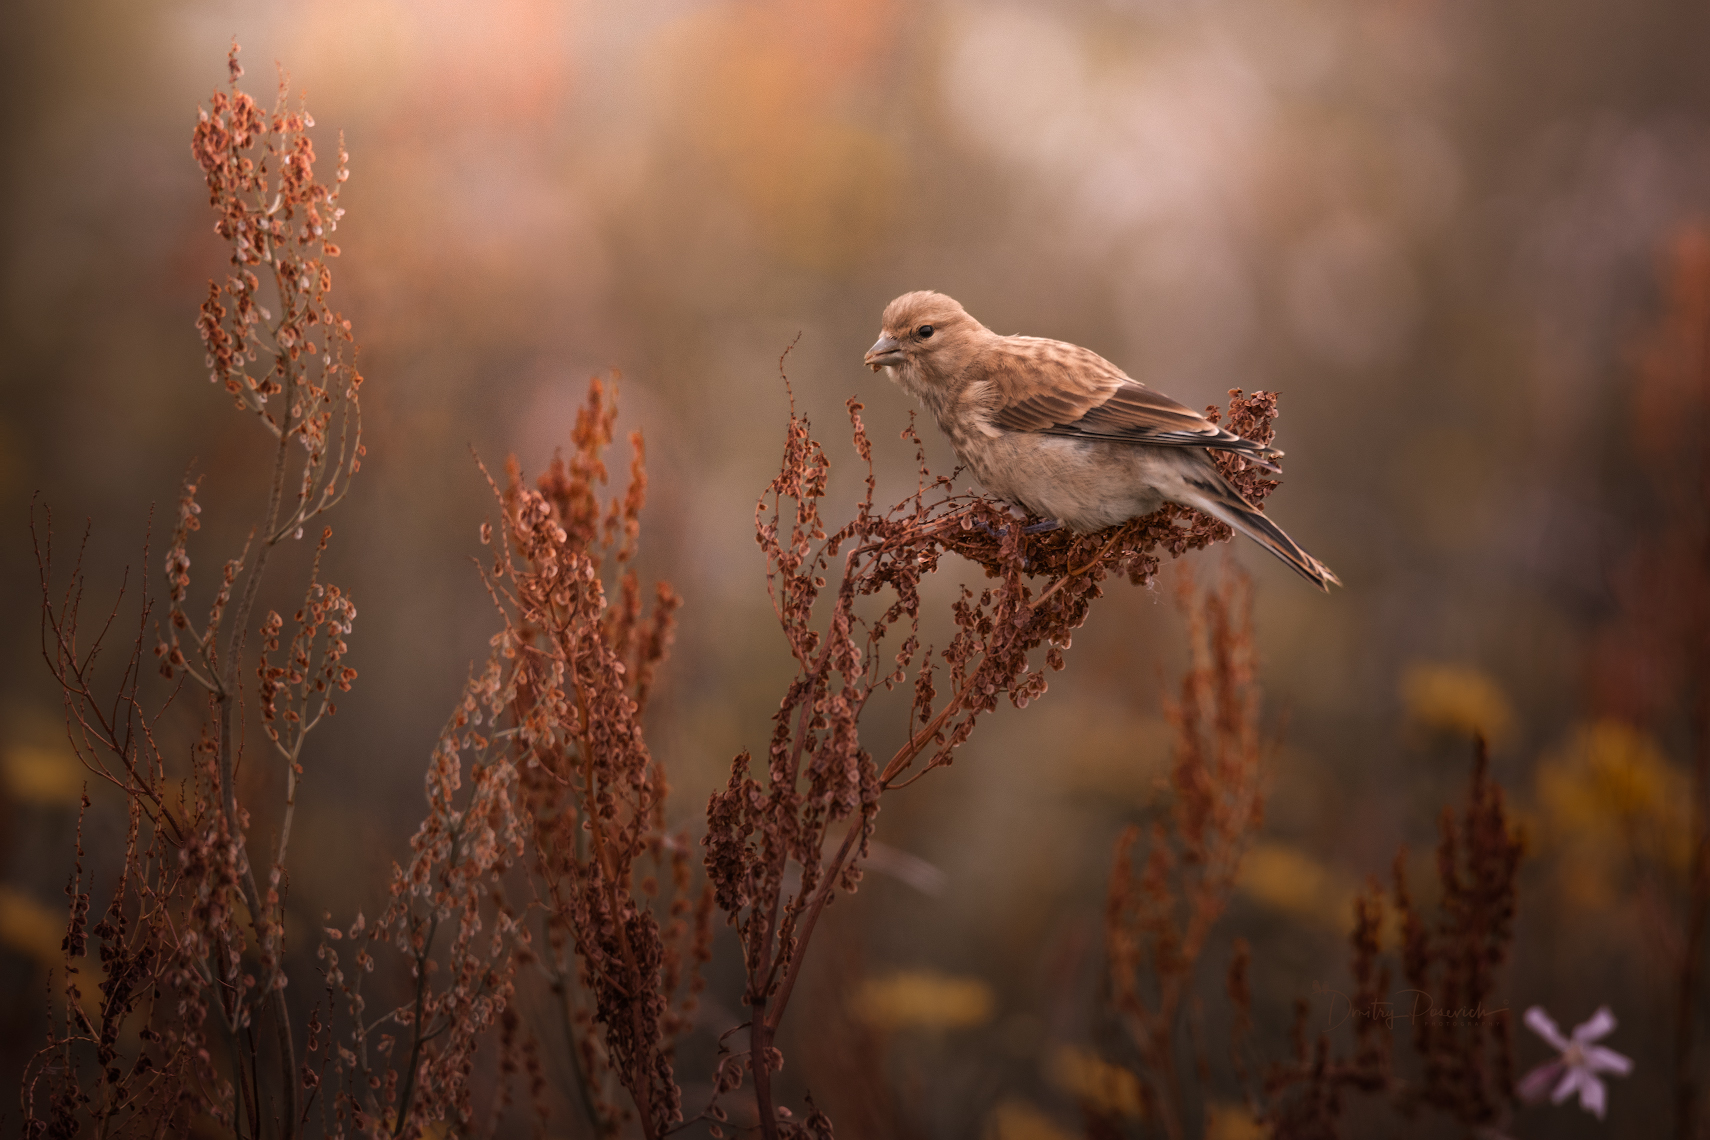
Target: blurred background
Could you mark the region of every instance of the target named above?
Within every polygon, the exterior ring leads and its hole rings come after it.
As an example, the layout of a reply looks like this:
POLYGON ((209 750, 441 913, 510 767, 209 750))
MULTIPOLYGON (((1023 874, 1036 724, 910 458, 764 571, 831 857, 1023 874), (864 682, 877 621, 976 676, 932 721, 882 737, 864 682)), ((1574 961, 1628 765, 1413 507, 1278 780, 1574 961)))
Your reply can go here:
MULTIPOLYGON (((0 623, 0 1076, 40 1037, 81 785, 38 645, 39 595, 28 512, 49 505, 62 560, 87 525, 92 607, 140 568, 151 504, 157 528, 146 571, 158 582, 163 521, 187 469, 204 472, 205 525, 190 553, 204 573, 234 553, 260 500, 259 429, 206 382, 195 309, 226 262, 187 143, 237 36, 249 91, 268 104, 276 60, 308 99, 327 170, 341 130, 351 156, 333 297, 361 343, 368 461, 335 526, 326 577, 354 593, 356 689, 312 744, 291 894, 306 923, 375 906, 422 810, 423 763, 495 621, 471 561, 492 503, 472 456, 544 467, 593 374, 620 371, 621 426, 645 432, 651 478, 642 565, 687 599, 649 730, 674 782, 672 817, 691 831, 738 748, 763 748, 790 663, 766 599, 752 510, 781 453, 786 408, 779 355, 837 470, 826 514, 840 519, 858 492, 842 401, 864 400, 885 497, 913 487, 907 397, 860 365, 888 299, 917 287, 947 291, 992 329, 1078 341, 1189 405, 1223 404, 1228 387, 1278 389, 1286 475, 1268 510, 1347 584, 1324 597, 1246 542, 1228 552, 1253 574, 1267 716, 1281 739, 1268 821, 1225 930, 1253 941, 1259 1023, 1278 1053, 1292 1000, 1343 980, 1350 893, 1409 843, 1425 867, 1439 809, 1462 794, 1475 727, 1492 737, 1495 769, 1529 827, 1519 942, 1502 991, 1515 1011, 1539 1001, 1567 1026, 1609 1003, 1637 1072, 1614 1084, 1606 1126, 1569 1108, 1523 1112, 1517 1135, 1645 1135, 1668 1119, 1675 1009, 1667 938, 1680 936, 1692 738, 1683 711, 1701 649, 1670 640, 1691 615, 1651 587, 1649 542, 1703 502, 1691 483, 1671 508, 1651 429, 1677 418, 1684 388, 1643 384, 1694 279, 1710 205, 1710 7, 1688 1, 1534 0, 1496 5, 1340 0, 1011 4, 587 3, 576 0, 18 3, 0 15, 0 257, 0 623)), ((1109 588, 1042 703, 993 716, 951 767, 887 802, 879 829, 897 870, 871 876, 814 948, 828 966, 780 1044, 842 1129, 834 1084, 858 1068, 835 1054, 832 1026, 864 1021, 878 1077, 850 1106, 891 1098, 872 1134, 1047 1136, 1076 1129, 1061 1051, 1096 1041, 1099 940, 1112 839, 1158 806, 1171 738, 1159 711, 1184 658, 1168 582, 1109 588)), ((734 939, 722 932, 708 1009, 679 1069, 692 1087, 716 1035, 742 1019, 734 939)), ((123 834, 117 799, 95 790, 94 851, 123 834)), ((1552 1054, 1522 1030, 1521 1069, 1552 1054)), ((937 598, 980 573, 948 565, 937 598)), ((928 458, 948 472, 950 449, 927 431, 928 458)), ((1190 557, 1208 578, 1224 553, 1190 557)), ((902 726, 873 725, 875 752, 902 726)))

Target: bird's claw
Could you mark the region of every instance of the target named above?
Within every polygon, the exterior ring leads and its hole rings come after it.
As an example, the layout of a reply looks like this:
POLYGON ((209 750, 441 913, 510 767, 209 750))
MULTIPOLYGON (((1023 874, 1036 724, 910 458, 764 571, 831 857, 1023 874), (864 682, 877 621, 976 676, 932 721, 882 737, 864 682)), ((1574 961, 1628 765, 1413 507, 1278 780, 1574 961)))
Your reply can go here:
MULTIPOLYGON (((1022 527, 1018 519, 1002 532, 995 529, 982 520, 977 519, 969 520, 971 526, 993 540, 1001 542, 1012 535, 1016 534, 1019 527, 1019 536, 1026 536, 1053 531, 1060 528, 1062 524, 1059 520, 1051 519, 1038 522, 1022 527)), ((1020 565, 1024 570, 1028 565, 1028 561, 1024 555, 1020 559, 1020 565)))
MULTIPOLYGON (((1051 519, 1031 524, 1020 528, 1020 534, 1026 536, 1054 531, 1063 526, 1059 520, 1051 519)), ((989 537, 1000 541, 1013 532, 1015 524, 1003 531, 998 531, 981 520, 972 520, 972 526, 989 537)))

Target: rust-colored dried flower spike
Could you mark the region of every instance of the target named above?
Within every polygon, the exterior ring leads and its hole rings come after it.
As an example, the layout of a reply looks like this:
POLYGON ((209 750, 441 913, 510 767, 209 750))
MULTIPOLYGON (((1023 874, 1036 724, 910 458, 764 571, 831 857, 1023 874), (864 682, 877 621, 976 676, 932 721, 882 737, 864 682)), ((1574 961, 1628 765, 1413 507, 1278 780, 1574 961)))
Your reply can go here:
MULTIPOLYGON (((350 1116, 377 1121, 392 1111, 411 1129, 435 1120, 470 1121, 476 1089, 470 1074, 483 1033, 498 1032, 503 1072, 528 1071, 534 1099, 543 1079, 532 1033, 509 1017, 524 962, 538 965, 551 985, 547 1007, 561 1020, 572 1047, 565 1077, 594 1135, 615 1138, 636 1122, 646 1137, 657 1137, 683 1116, 671 1059, 674 1042, 692 1023, 710 953, 711 891, 694 891, 689 839, 664 830, 665 775, 645 744, 639 721, 657 669, 669 647, 677 596, 661 582, 647 610, 633 565, 646 489, 641 440, 635 435, 628 490, 604 501, 605 451, 612 441, 617 407, 597 378, 578 417, 570 457, 558 457, 532 489, 512 460, 505 486, 493 485, 503 524, 482 526, 482 542, 496 548, 486 581, 502 623, 485 666, 473 675, 435 750, 427 778, 428 812, 412 842, 412 860, 396 871, 392 903, 376 925, 354 930, 368 962, 390 941, 411 965, 415 993, 410 1003, 377 1020, 363 1016, 359 977, 347 982, 330 935, 322 950, 355 1026, 340 1061, 342 1106, 350 1116), (408 1047, 380 1060, 372 1046, 387 1019, 405 1027, 408 1047), (505 877, 515 869, 528 872, 527 893, 513 904, 505 877), (634 1109, 619 1104, 613 1086, 628 1090, 634 1109), (375 1093, 394 1085, 393 1100, 375 1093)), ((279 666, 281 685, 296 676, 295 656, 279 666)), ((324 630, 329 619, 310 604, 304 613, 324 630)))
POLYGON ((235 42, 228 57, 231 92, 215 92, 209 109, 201 110, 191 149, 204 172, 220 236, 231 245, 230 268, 223 283, 212 282, 198 321, 212 382, 222 383, 242 407, 254 411, 275 437, 296 437, 307 454, 296 488, 296 509, 279 520, 275 538, 300 533, 306 523, 341 499, 362 458, 358 391, 363 380, 355 368, 350 322, 328 305, 332 276, 329 263, 341 253, 331 237, 345 211, 338 204, 338 189, 349 175, 342 135, 332 184, 315 180, 315 151, 307 132, 315 123, 305 109, 289 109, 284 75, 273 111, 265 112, 235 84, 242 73, 235 42))
POLYGON ((1524 842, 1508 821, 1502 788, 1490 777, 1486 742, 1478 738, 1466 806, 1459 827, 1452 808, 1443 809, 1436 870, 1441 889, 1440 913, 1434 925, 1423 918, 1407 889, 1404 857, 1398 856, 1395 868, 1396 904, 1402 915, 1404 975, 1410 985, 1446 1009, 1481 1011, 1477 1018, 1415 1019, 1414 1042, 1425 1063, 1425 1082, 1406 1103, 1433 1105, 1469 1126, 1495 1122, 1512 1099, 1513 1071, 1510 1021, 1506 1011, 1482 1015, 1487 1001, 1494 1006, 1496 975, 1510 952, 1516 906, 1516 876, 1524 842))
MULTIPOLYGON (((1146 834, 1143 869, 1136 875, 1134 853, 1144 833, 1131 825, 1117 842, 1106 913, 1106 946, 1112 1003, 1143 1062, 1140 1070, 1142 1094, 1168 1136, 1182 1136, 1186 1118, 1177 1053, 1178 1011, 1191 990, 1195 967, 1232 892, 1242 858, 1262 822, 1268 752, 1260 735, 1260 694, 1254 679, 1249 586, 1245 578, 1228 569, 1218 589, 1200 590, 1184 573, 1179 603, 1187 617, 1192 666, 1183 677, 1179 699, 1166 708, 1176 734, 1169 814, 1146 834)), ((1231 968, 1230 985, 1243 1011, 1249 1002, 1243 957, 1231 968)))
POLYGON ((1264 1118, 1277 1140, 1304 1140, 1337 1135, 1347 1090, 1382 1094, 1396 1114, 1408 1119, 1429 1108, 1453 1119, 1467 1134, 1506 1134, 1515 1096, 1509 1011, 1497 1006, 1496 979, 1511 949, 1516 901, 1516 874, 1524 843, 1507 818, 1502 789, 1490 778, 1483 739, 1477 745, 1467 804, 1458 822, 1452 809, 1444 808, 1437 858, 1438 912, 1431 916, 1417 903, 1409 886, 1404 850, 1394 861, 1393 895, 1399 930, 1401 973, 1416 1004, 1393 1009, 1393 1017, 1408 1020, 1423 1079, 1402 1079, 1393 1060, 1395 1028, 1385 1013, 1392 998, 1390 969, 1378 959, 1386 902, 1375 879, 1355 903, 1355 923, 1350 937, 1355 1053, 1350 1057, 1337 1056, 1327 1032, 1308 1043, 1303 1002, 1291 1060, 1269 1066, 1263 1085, 1269 1104, 1264 1118))

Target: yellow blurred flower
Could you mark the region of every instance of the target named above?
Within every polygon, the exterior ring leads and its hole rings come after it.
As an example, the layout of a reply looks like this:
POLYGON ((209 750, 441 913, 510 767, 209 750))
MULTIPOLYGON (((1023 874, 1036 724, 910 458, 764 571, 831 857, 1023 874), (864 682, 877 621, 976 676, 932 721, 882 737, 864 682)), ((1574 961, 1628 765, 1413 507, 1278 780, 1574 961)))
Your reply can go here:
POLYGON ((4 781, 11 796, 19 801, 40 804, 79 804, 86 773, 67 745, 49 746, 15 743, 6 748, 3 767, 4 781))
POLYGON ((1470 736, 1480 732, 1494 745, 1507 739, 1514 728, 1515 717, 1511 704, 1499 685, 1487 674, 1473 667, 1461 665, 1419 663, 1409 667, 1403 677, 1401 691, 1409 722, 1429 730, 1470 736))
POLYGON ((1685 770, 1670 762, 1651 736, 1622 721, 1606 720, 1578 728, 1559 752, 1540 763, 1534 780, 1545 843, 1557 850, 1564 887, 1572 901, 1591 908, 1607 906, 1617 898, 1621 880, 1634 858, 1683 871, 1690 858, 1690 780, 1685 770))
POLYGON ((979 1026, 990 1020, 996 1007, 992 988, 980 979, 949 976, 930 971, 901 971, 885 977, 866 979, 851 999, 852 1012, 865 1023, 883 1030, 914 1028, 946 1030, 979 1026))
POLYGON ((1036 737, 1040 748, 1059 753, 1053 776, 1065 791, 1085 795, 1094 795, 1143 804, 1155 796, 1157 785, 1168 774, 1175 736, 1173 728, 1161 717, 1143 717, 1126 712, 1093 707, 1090 701, 1066 702, 1046 715, 1047 704, 1039 707, 1045 723, 1029 725, 1016 731, 1036 737), (1076 747, 1062 751, 1060 741, 1073 738, 1076 747))
POLYGON ((999 1103, 987 1117, 983 1131, 984 1140, 1074 1140, 1080 1133, 1067 1131, 1038 1109, 1024 1102, 1009 1100, 999 1103))
POLYGON ((1271 1135, 1270 1129, 1256 1120, 1245 1106, 1228 1103, 1214 1103, 1209 1106, 1206 1127, 1206 1140, 1264 1140, 1271 1135))
MULTIPOLYGON (((62 909, 57 910, 41 903, 31 896, 8 885, 0 885, 0 945, 32 958, 48 969, 62 968, 65 960, 62 944, 67 932, 68 914, 62 909)), ((95 957, 95 948, 91 946, 89 954, 78 968, 82 974, 80 1005, 91 1018, 99 1021, 102 1001, 101 985, 105 977, 104 969, 95 957)))
POLYGON ((0 944, 33 958, 50 967, 62 964, 61 944, 66 934, 67 919, 64 913, 54 911, 27 894, 7 885, 0 885, 0 944))
POLYGON ((1605 720, 1577 729, 1561 753, 1538 766, 1537 781, 1540 799, 1552 822, 1573 831, 1606 826, 1617 821, 1647 819, 1667 823, 1675 816, 1675 809, 1689 803, 1690 790, 1686 772, 1673 768, 1651 736, 1622 721, 1605 720))
MULTIPOLYGON (((422 1140, 446 1140, 454 1134, 450 1123, 442 1120, 429 1122, 423 1126, 419 1134, 422 1140)), ((385 1117, 385 1130, 389 1133, 397 1130, 397 1114, 395 1110, 387 1110, 385 1117)))
POLYGON ((1129 1070, 1105 1061, 1091 1050, 1071 1045, 1060 1045, 1051 1052, 1047 1074, 1054 1085, 1104 1115, 1139 1118, 1143 1113, 1139 1078, 1129 1070))
POLYGON ((1243 858, 1236 887, 1254 900, 1275 910, 1324 924, 1335 931, 1346 931, 1351 920, 1355 887, 1343 876, 1297 848, 1281 843, 1258 843, 1243 858))

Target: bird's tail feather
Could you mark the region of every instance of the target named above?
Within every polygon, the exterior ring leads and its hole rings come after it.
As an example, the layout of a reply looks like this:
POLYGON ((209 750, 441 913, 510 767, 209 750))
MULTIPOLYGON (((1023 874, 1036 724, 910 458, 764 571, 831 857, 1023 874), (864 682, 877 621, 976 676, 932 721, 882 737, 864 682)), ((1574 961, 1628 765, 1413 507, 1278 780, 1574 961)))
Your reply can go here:
POLYGON ((1256 443, 1238 436, 1233 436, 1230 442, 1219 441, 1209 446, 1213 449, 1227 451, 1241 456, 1249 462, 1269 472, 1278 473, 1281 469, 1273 460, 1283 457, 1284 453, 1279 449, 1256 443))
POLYGON ((1309 554, 1259 509, 1247 502, 1219 476, 1212 479, 1197 477, 1184 480, 1187 504, 1214 517, 1254 540, 1309 581, 1327 592, 1332 584, 1341 585, 1340 580, 1327 566, 1309 554))

